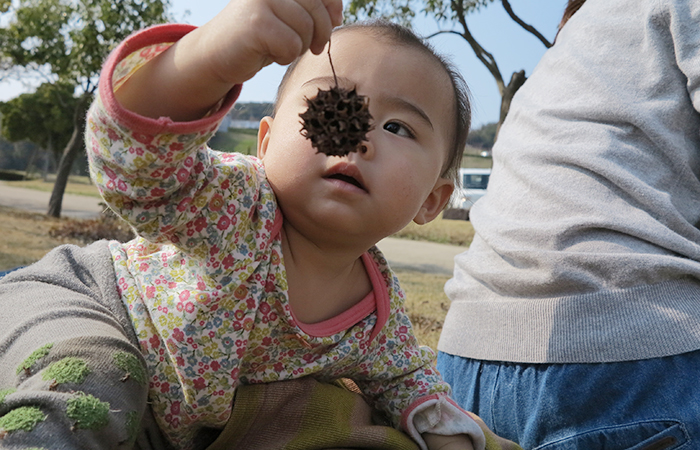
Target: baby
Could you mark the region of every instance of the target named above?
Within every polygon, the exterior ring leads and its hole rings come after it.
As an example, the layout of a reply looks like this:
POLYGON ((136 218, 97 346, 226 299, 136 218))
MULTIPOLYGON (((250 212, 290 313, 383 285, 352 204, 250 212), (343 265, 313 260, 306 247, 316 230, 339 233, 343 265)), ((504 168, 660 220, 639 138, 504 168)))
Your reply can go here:
POLYGON ((203 428, 222 429, 230 416, 236 385, 272 382, 310 376, 320 381, 351 378, 376 407, 424 449, 484 449, 485 438, 477 423, 448 397, 450 390, 432 366, 433 353, 417 344, 403 306, 403 292, 375 243, 414 221, 422 225, 437 217, 450 197, 468 130, 469 108, 463 82, 440 57, 407 29, 382 22, 342 27, 333 32, 331 55, 335 73, 326 53, 332 29, 343 21, 341 0, 234 0, 210 22, 198 29, 182 25, 162 25, 134 35, 116 49, 104 66, 98 97, 89 112, 86 139, 92 176, 107 204, 134 227, 140 236, 127 244, 110 243, 119 291, 146 359, 150 384, 149 402, 160 428, 177 448, 192 448, 203 428), (318 153, 303 134, 300 116, 318 90, 334 86, 338 85, 368 97, 373 126, 359 150, 342 157, 318 153), (280 86, 274 114, 260 121, 257 157, 212 151, 206 144, 237 97, 243 83, 272 62, 291 65, 280 86))

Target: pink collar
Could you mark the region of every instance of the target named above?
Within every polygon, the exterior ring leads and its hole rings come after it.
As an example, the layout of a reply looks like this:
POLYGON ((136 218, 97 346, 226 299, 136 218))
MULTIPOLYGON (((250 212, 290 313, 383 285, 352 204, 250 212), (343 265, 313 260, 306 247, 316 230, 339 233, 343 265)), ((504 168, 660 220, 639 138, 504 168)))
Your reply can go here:
POLYGON ((290 308, 291 313, 298 327, 309 336, 318 337, 327 337, 350 328, 376 310, 377 314, 377 321, 368 340, 373 340, 388 320, 390 305, 389 293, 380 270, 376 262, 366 251, 361 257, 372 285, 372 290, 365 298, 355 305, 337 316, 315 324, 306 324, 299 321, 290 308))

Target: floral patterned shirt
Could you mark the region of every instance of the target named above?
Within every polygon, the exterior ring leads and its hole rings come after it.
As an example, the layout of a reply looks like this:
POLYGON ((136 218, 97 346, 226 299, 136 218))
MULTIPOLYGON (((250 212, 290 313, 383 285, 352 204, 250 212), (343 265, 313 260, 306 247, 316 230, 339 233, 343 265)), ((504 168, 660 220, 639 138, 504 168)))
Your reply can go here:
POLYGON ((112 94, 136 70, 188 31, 188 27, 171 25, 149 29, 128 39, 113 53, 103 69, 99 93, 88 114, 86 140, 92 176, 107 204, 137 230, 139 237, 127 243, 110 243, 120 290, 142 348, 150 374, 150 403, 157 421, 171 442, 180 448, 195 448, 194 437, 204 427, 223 428, 229 417, 237 383, 264 383, 309 376, 322 380, 350 377, 398 427, 408 412, 426 396, 449 393, 449 387, 432 367, 433 351, 418 345, 403 307, 403 294, 397 279, 376 247, 361 257, 372 282, 373 292, 357 305, 334 319, 310 326, 298 322, 290 309, 281 242, 282 217, 260 160, 254 157, 212 151, 206 144, 241 88, 236 87, 210 116, 194 122, 176 123, 165 117, 154 121, 121 108, 112 94))

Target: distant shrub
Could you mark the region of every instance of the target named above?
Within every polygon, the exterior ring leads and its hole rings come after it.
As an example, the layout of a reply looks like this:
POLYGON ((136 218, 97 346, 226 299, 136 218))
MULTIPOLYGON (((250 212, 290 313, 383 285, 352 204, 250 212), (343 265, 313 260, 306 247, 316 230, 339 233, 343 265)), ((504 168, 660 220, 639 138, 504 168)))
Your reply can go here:
POLYGON ((105 211, 98 217, 94 219, 71 219, 63 220, 58 224, 50 229, 49 236, 56 238, 67 238, 76 239, 86 244, 103 239, 114 240, 122 242, 127 242, 135 237, 135 233, 127 223, 113 213, 112 211, 105 207, 105 211))
POLYGON ((0 170, 0 180, 9 181, 20 181, 24 179, 24 174, 18 171, 4 170, 0 170))
POLYGON ((491 149, 495 141, 497 127, 497 123, 489 123, 470 131, 467 142, 471 146, 484 149, 491 149))

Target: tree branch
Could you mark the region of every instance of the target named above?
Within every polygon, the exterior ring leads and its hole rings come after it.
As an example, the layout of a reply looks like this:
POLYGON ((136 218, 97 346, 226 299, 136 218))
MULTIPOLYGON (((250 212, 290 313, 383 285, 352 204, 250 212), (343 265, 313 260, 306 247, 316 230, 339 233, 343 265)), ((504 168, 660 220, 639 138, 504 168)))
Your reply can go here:
POLYGON ((536 29, 532 26, 526 23, 515 14, 508 0, 501 0, 503 6, 506 11, 511 18, 523 28, 527 31, 531 33, 535 36, 548 48, 552 47, 552 43, 551 43, 536 29))
POLYGON ((478 43, 471 33, 466 22, 465 13, 462 2, 460 1, 452 0, 451 4, 453 10, 456 14, 458 20, 464 31, 463 33, 458 33, 469 43, 478 59, 483 63, 495 79, 500 95, 502 96, 505 89, 505 85, 504 81, 494 57, 478 43))
POLYGON ((463 38, 465 37, 462 34, 457 31, 453 30, 440 30, 438 31, 433 33, 429 35, 424 37, 425 41, 439 35, 444 34, 454 34, 463 38))

